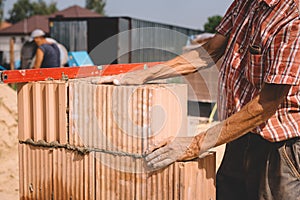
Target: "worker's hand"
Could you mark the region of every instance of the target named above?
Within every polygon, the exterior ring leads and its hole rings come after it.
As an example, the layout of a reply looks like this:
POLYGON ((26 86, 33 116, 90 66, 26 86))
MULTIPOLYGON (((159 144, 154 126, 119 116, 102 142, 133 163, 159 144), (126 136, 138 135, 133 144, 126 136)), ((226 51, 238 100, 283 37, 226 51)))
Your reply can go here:
POLYGON ((122 74, 110 76, 103 76, 92 80, 92 83, 97 84, 105 84, 105 83, 117 85, 138 85, 143 84, 146 82, 145 73, 144 74, 139 71, 133 71, 131 72, 130 72, 122 74))
POLYGON ((119 82, 120 76, 121 75, 115 75, 111 76, 103 76, 96 78, 94 78, 91 82, 94 84, 111 84, 120 85, 120 80, 119 82))
POLYGON ((194 139, 193 137, 189 137, 181 138, 177 137, 179 138, 168 139, 161 143, 153 146, 147 151, 150 152, 145 158, 146 163, 148 170, 157 170, 165 167, 177 161, 191 160, 199 156, 200 150, 200 149, 197 145, 197 143, 194 143, 194 139))

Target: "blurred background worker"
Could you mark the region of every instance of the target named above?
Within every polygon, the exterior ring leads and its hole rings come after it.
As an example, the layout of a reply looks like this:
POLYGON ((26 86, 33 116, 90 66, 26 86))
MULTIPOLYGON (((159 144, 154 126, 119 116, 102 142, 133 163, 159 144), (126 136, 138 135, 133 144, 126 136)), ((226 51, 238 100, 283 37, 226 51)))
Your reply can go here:
POLYGON ((60 67, 61 62, 60 61, 60 51, 56 43, 51 41, 47 40, 45 36, 45 32, 39 29, 35 29, 31 34, 31 37, 37 45, 38 47, 36 51, 36 55, 34 63, 33 68, 47 68, 60 67))

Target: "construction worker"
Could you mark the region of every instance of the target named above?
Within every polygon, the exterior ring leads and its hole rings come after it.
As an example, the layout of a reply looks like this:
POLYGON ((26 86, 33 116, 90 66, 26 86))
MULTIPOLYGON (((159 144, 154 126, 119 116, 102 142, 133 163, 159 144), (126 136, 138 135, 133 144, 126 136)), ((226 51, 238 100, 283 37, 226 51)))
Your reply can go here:
POLYGON ((218 101, 219 115, 221 122, 204 132, 197 133, 194 138, 175 138, 171 141, 165 141, 153 147, 154 151, 149 151, 145 159, 150 170, 156 170, 164 167, 176 161, 189 160, 199 156, 211 148, 222 144, 227 143, 225 154, 217 175, 217 200, 226 200, 244 199, 253 200, 260 199, 275 200, 293 200, 300 199, 300 89, 300 14, 299 0, 234 0, 217 29, 217 34, 200 48, 184 54, 162 64, 143 71, 137 71, 101 79, 97 82, 112 82, 117 85, 132 84, 141 84, 151 80, 170 77, 182 74, 193 73, 215 63, 224 55, 224 59, 219 74, 219 97, 218 101))
POLYGON ((52 42, 48 42, 50 41, 45 38, 45 32, 39 29, 35 29, 31 34, 31 37, 37 45, 38 47, 36 51, 36 54, 34 63, 33 68, 47 68, 60 67, 61 62, 60 61, 60 52, 58 47, 56 43, 52 42))

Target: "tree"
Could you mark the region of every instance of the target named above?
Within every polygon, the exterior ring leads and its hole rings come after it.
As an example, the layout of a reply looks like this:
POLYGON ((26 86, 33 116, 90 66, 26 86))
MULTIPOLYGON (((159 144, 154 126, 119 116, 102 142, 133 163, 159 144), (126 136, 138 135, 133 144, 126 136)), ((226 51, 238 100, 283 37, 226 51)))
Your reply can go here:
POLYGON ((50 3, 48 6, 44 1, 40 1, 37 3, 38 2, 33 2, 32 4, 34 15, 49 15, 57 11, 58 10, 56 6, 56 3, 50 3))
POLYGON ((32 10, 31 5, 29 1, 30 0, 18 0, 13 6, 12 10, 9 10, 9 12, 10 18, 6 21, 13 23, 15 23, 22 20, 31 15, 30 11, 32 10))
POLYGON ((222 19, 222 17, 218 15, 214 15, 216 16, 208 17, 208 23, 207 21, 204 25, 204 28, 205 32, 211 33, 215 33, 216 32, 215 28, 219 25, 222 19))
POLYGON ((18 0, 13 6, 13 7, 9 12, 10 17, 6 20, 11 23, 16 23, 26 18, 30 17, 34 15, 48 15, 53 13, 57 11, 56 3, 51 3, 48 5, 42 0, 37 1, 39 2, 34 2, 32 3, 28 0, 18 0))
POLYGON ((86 0, 86 8, 94 11, 102 15, 105 15, 104 6, 105 8, 106 3, 101 0, 86 0))

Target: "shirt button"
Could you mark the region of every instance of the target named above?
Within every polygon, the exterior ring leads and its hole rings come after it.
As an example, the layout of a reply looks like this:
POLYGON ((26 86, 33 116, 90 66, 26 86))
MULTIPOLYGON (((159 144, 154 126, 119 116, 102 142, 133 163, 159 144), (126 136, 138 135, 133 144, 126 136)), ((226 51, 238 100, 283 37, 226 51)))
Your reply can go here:
POLYGON ((267 6, 265 5, 263 5, 262 9, 265 10, 267 9, 267 6))
POLYGON ((239 49, 239 53, 243 53, 245 51, 242 49, 243 48, 239 49))

